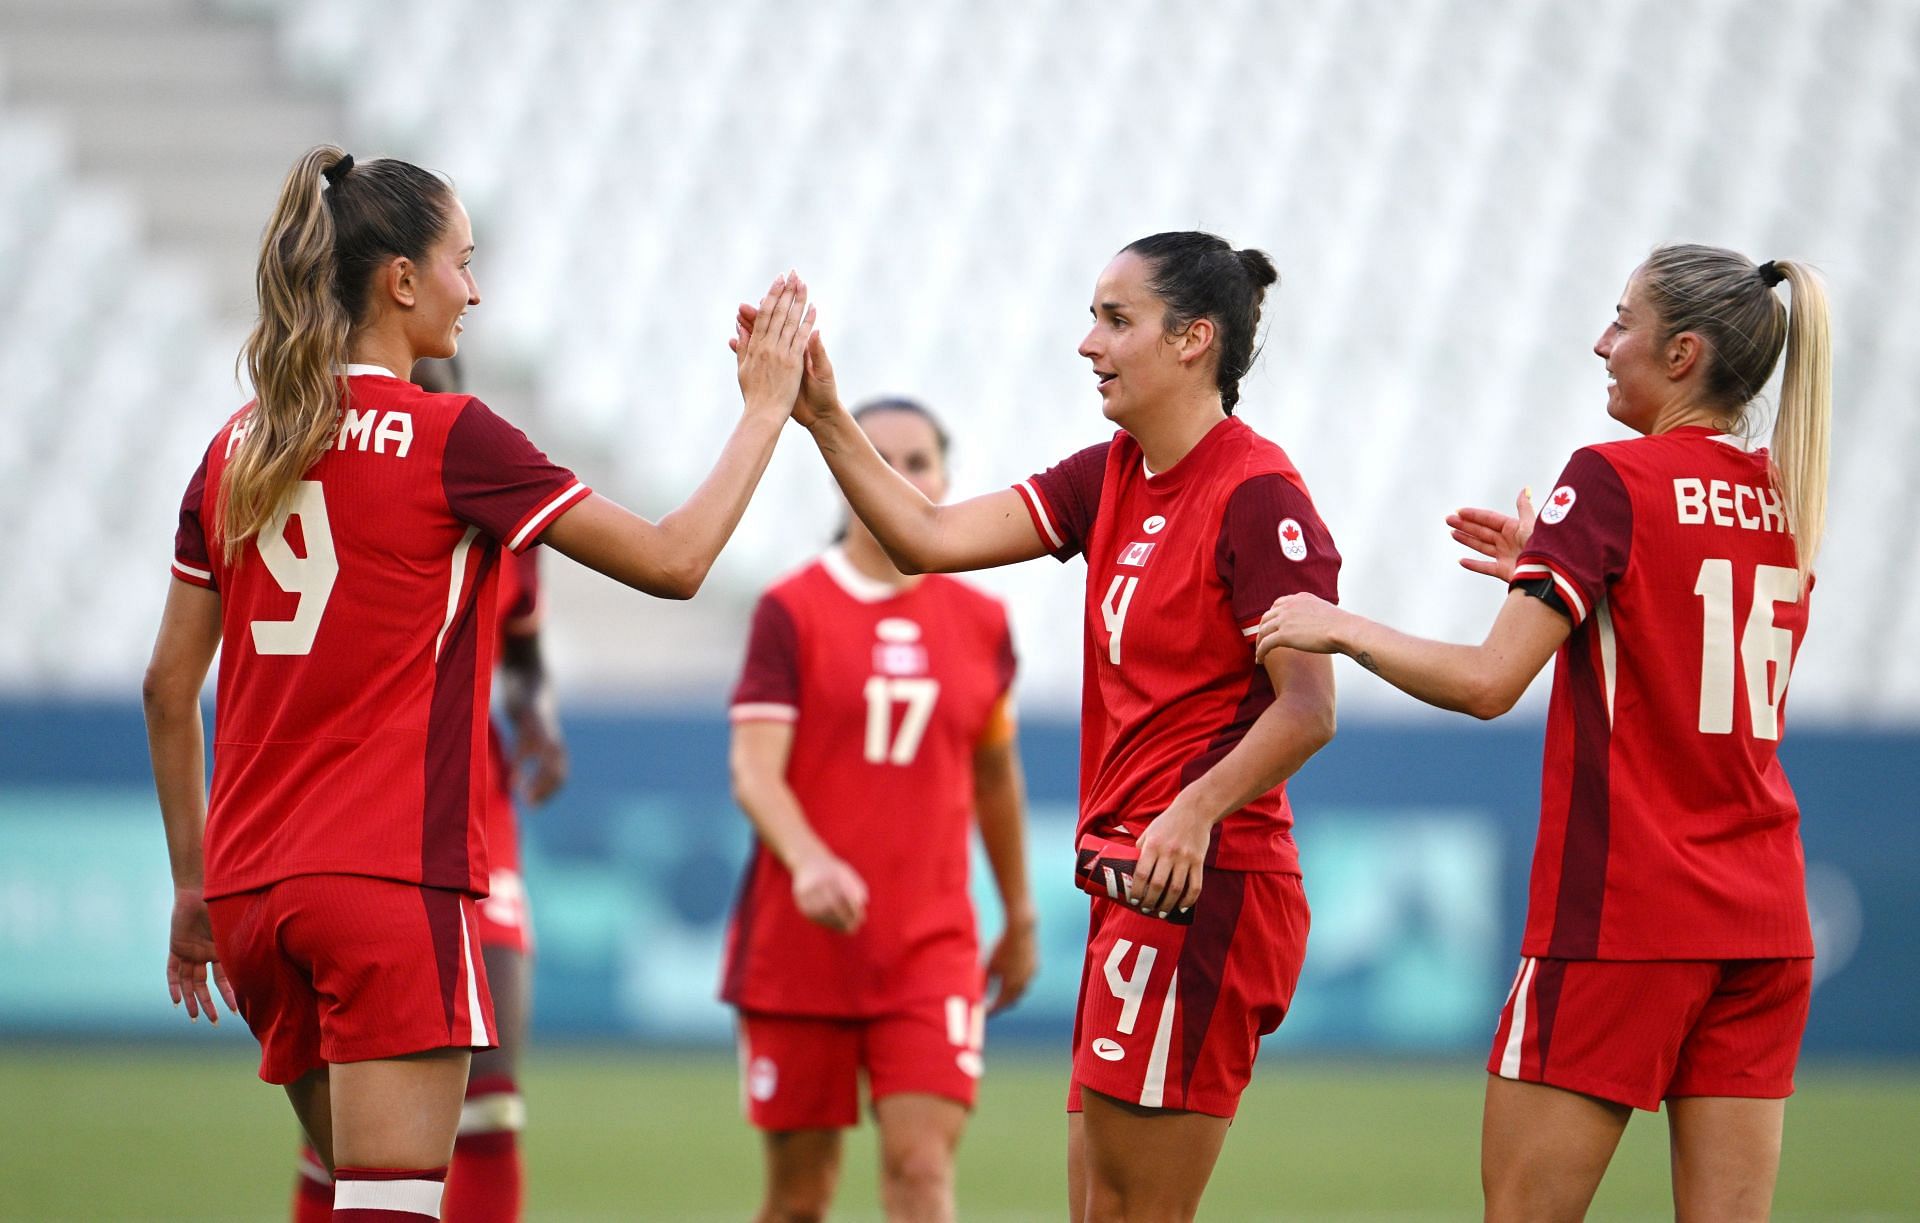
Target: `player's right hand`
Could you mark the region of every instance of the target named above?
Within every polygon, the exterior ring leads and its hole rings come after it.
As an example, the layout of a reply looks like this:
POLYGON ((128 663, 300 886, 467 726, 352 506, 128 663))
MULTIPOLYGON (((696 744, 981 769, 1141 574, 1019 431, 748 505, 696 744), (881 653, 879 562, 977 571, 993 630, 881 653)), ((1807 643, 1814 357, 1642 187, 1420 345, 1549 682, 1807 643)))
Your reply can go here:
POLYGON ((844 412, 838 394, 834 371, 820 334, 816 331, 809 341, 799 399, 795 404, 794 419, 804 427, 810 428, 820 421, 844 412))
POLYGON ((868 892, 864 881, 851 866, 829 853, 822 853, 799 864, 793 871, 793 894, 796 905, 807 919, 842 933, 854 933, 864 921, 868 892))
POLYGON ((184 1003, 189 1019, 195 1021, 203 1010, 212 1024, 218 1024, 218 1016, 209 987, 209 966, 213 984, 231 1011, 238 1012, 237 999, 217 959, 210 924, 210 916, 202 893, 196 889, 176 888, 170 930, 167 976, 170 996, 176 1007, 184 1003))
POLYGON ((748 410, 786 416, 791 412, 797 395, 816 311, 807 305, 807 287, 797 276, 790 273, 776 279, 750 319, 744 307, 736 321, 736 334, 728 343, 735 353, 739 384, 748 410))
POLYGON ((1446 521, 1455 540, 1488 558, 1462 557, 1459 562, 1462 567, 1507 582, 1511 580, 1513 569, 1532 532, 1536 516, 1529 489, 1523 487, 1516 500, 1517 517, 1489 509, 1463 508, 1447 516, 1446 521))

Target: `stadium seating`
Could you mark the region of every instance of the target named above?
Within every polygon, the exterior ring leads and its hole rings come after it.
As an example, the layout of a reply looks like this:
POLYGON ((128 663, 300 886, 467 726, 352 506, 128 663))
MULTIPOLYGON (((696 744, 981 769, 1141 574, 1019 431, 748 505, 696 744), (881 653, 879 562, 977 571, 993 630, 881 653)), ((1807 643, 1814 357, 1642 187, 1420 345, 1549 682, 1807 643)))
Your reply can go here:
MULTIPOLYGON (((1029 0, 639 5, 616 0, 225 0, 276 25, 283 62, 295 79, 337 89, 359 148, 408 156, 451 173, 475 218, 484 302, 469 348, 478 376, 530 383, 539 440, 641 507, 665 509, 703 472, 738 409, 724 343, 733 306, 790 264, 809 276, 847 390, 921 394, 953 424, 961 494, 1005 484, 1106 435, 1086 364, 1074 354, 1092 281, 1115 248, 1153 229, 1205 227, 1273 254, 1283 281, 1268 300, 1265 354, 1243 388, 1243 415, 1295 455, 1346 555, 1345 601, 1412 630, 1464 639, 1482 631, 1501 593, 1456 567, 1440 516, 1461 503, 1507 505, 1523 483, 1543 494, 1575 445, 1622 434, 1604 418, 1604 371, 1589 352, 1633 263, 1658 240, 1701 240, 1822 265, 1835 298, 1837 422, 1829 542, 1794 706, 1801 716, 1920 716, 1920 656, 1884 644, 1920 637, 1920 569, 1904 526, 1920 441, 1910 389, 1920 383, 1920 228, 1910 204, 1920 172, 1920 11, 1900 0, 1817 0, 1775 7, 1627 0, 1612 5, 1304 3, 1029 0)), ((144 654, 149 577, 179 483, 223 404, 233 342, 142 244, 122 200, 66 172, 58 129, 8 110, 0 83, 0 374, 21 410, 0 449, 0 508, 29 523, 22 588, 59 594, 0 605, 0 683, 120 684, 144 654)), ((726 634, 737 634, 754 590, 826 538, 839 510, 805 439, 791 436, 711 589, 726 634)), ((1069 706, 1078 680, 1079 573, 1036 564, 988 579, 1014 601, 1030 698, 1069 706)), ((614 638, 567 679, 637 686, 648 676, 647 648, 614 638)), ((1346 708, 1410 715, 1411 705, 1349 670, 1346 708)), ((570 591, 586 601, 624 598, 601 583, 570 591)))

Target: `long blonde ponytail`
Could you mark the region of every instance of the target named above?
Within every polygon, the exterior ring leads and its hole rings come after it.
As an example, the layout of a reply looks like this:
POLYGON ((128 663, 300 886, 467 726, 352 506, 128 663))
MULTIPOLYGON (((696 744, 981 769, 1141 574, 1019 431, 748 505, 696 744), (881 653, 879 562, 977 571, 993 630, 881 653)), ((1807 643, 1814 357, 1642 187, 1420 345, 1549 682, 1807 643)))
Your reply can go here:
POLYGON ((1786 360, 1781 397, 1769 448, 1773 480, 1785 510, 1803 584, 1810 573, 1824 527, 1831 410, 1831 360, 1827 299, 1823 283, 1814 269, 1797 261, 1773 261, 1760 265, 1729 249, 1680 243, 1655 248, 1637 274, 1670 336, 1693 331, 1708 341, 1705 393, 1739 419, 1768 381, 1784 347, 1786 360), (1783 279, 1791 285, 1790 309, 1774 291, 1783 279))
POLYGON ((263 236, 256 276, 259 316, 243 349, 243 359, 256 393, 254 405, 237 428, 245 430, 220 479, 217 520, 225 556, 230 563, 246 543, 271 523, 298 481, 323 452, 333 434, 343 393, 338 370, 345 364, 350 321, 335 292, 335 228, 324 194, 325 173, 347 156, 336 146, 322 145, 307 152, 289 172, 263 236))
POLYGON ((1774 480, 1782 499, 1796 547, 1802 582, 1808 577, 1824 531, 1829 467, 1832 369, 1828 303, 1824 282, 1814 269, 1795 261, 1774 261, 1790 287, 1791 297, 1780 401, 1769 444, 1774 480))

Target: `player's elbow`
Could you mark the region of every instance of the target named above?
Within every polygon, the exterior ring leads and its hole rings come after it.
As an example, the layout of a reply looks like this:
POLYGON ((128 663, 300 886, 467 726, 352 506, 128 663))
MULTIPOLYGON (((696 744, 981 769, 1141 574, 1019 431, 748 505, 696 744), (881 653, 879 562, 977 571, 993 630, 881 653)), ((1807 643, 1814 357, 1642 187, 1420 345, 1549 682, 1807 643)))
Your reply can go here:
POLYGON ((1512 710, 1524 689, 1524 685, 1515 686, 1500 676, 1481 676, 1471 685, 1459 707, 1461 711, 1483 721, 1491 721, 1512 710))
POLYGON ((157 663, 149 666, 144 675, 141 688, 142 703, 146 718, 149 724, 174 718, 197 701, 197 688, 191 687, 175 672, 157 663))
POLYGON ((677 601, 690 600, 698 593, 710 569, 710 564, 689 559, 673 561, 653 567, 643 578, 630 584, 654 597, 677 601))

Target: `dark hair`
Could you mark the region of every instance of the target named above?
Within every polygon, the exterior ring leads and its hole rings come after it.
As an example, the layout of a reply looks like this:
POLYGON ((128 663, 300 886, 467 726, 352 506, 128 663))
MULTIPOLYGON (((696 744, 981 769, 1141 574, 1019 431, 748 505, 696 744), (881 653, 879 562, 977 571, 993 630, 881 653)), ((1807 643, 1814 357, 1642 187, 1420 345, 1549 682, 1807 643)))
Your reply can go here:
POLYGON ((903 396, 882 396, 862 403, 851 411, 850 416, 857 424, 870 415, 885 411, 899 411, 918 416, 928 424, 934 432, 938 451, 944 460, 948 455, 951 439, 943 424, 932 411, 919 401, 903 396))
POLYGON ((1218 339, 1216 379, 1224 410, 1231 416, 1239 398, 1238 384, 1259 352, 1255 342, 1265 290, 1279 279, 1271 259, 1259 249, 1234 250, 1223 238, 1205 232, 1172 231, 1152 235, 1129 244, 1123 252, 1141 256, 1150 263, 1149 288, 1165 305, 1164 331, 1175 336, 1184 333, 1194 320, 1205 316, 1214 322, 1218 339))
MULTIPOLYGON (((902 396, 883 396, 863 402, 851 411, 850 415, 856 424, 877 413, 891 411, 904 412, 919 417, 930 426, 935 436, 937 450, 943 461, 948 457, 951 440, 946 428, 932 410, 917 400, 902 396)), ((848 524, 844 519, 832 539, 837 544, 845 541, 848 531, 848 524)))
POLYGON ((217 494, 216 517, 227 557, 234 557, 243 543, 266 528, 303 475, 330 444, 345 390, 338 371, 346 364, 350 330, 363 320, 373 271, 393 255, 421 262, 446 228, 455 196, 446 181, 410 163, 387 159, 358 164, 337 146, 321 145, 306 152, 287 175, 262 240, 256 275, 259 315, 241 355, 257 395, 217 494))

